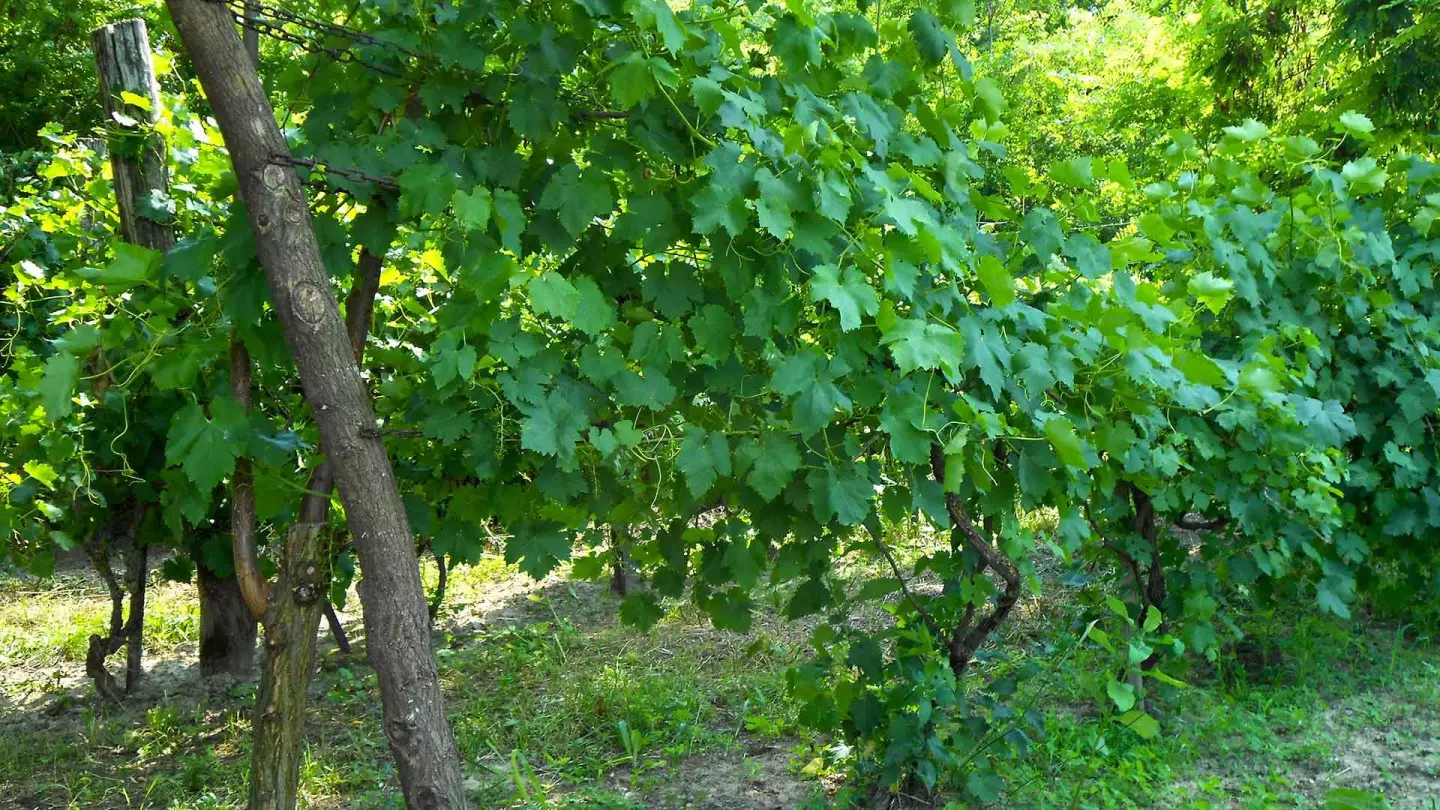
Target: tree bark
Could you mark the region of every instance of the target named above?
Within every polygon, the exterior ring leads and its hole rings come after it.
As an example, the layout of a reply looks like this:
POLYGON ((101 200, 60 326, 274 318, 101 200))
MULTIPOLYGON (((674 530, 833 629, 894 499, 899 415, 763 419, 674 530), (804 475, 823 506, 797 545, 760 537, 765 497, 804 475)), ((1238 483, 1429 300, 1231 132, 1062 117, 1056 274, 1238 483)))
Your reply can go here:
POLYGON ((100 84, 106 127, 121 127, 117 144, 113 139, 108 147, 123 236, 127 242, 165 252, 174 245, 174 237, 170 226, 146 216, 139 203, 155 192, 168 193, 166 148, 162 137, 139 127, 126 127, 116 120, 117 115, 148 125, 159 121, 160 98, 148 43, 148 32, 144 20, 134 19, 103 26, 91 32, 100 84), (123 91, 148 99, 148 108, 125 102, 121 96, 123 91), (124 139, 128 133, 137 137, 133 143, 124 139))
POLYGON ((328 571, 325 564, 327 523, 304 520, 288 529, 280 572, 273 597, 264 617, 266 651, 263 676, 254 719, 255 743, 251 772, 249 810, 291 810, 297 806, 300 769, 302 763, 304 715, 313 672, 318 622, 328 588, 328 571))
POLYGON ((115 529, 113 523, 101 529, 87 545, 86 550, 97 572, 106 584, 110 595, 111 611, 108 635, 103 637, 97 634, 90 636, 86 659, 86 673, 93 681, 100 696, 107 701, 119 701, 136 687, 140 679, 145 583, 148 572, 145 548, 140 545, 139 534, 147 509, 145 504, 136 502, 131 505, 130 521, 125 536, 132 548, 126 574, 131 590, 130 614, 127 620, 124 616, 124 591, 110 564, 110 554, 115 529), (106 667, 106 659, 128 643, 126 681, 124 688, 106 667))
POLYGON ((257 636, 257 622, 244 598, 239 580, 236 576, 222 578, 202 563, 197 562, 197 577, 201 618, 199 659, 202 676, 232 675, 241 676, 250 674, 254 668, 254 652, 257 636))
POLYGON ((345 630, 339 619, 332 604, 326 600, 323 612, 332 636, 338 650, 342 653, 347 654, 351 653, 351 646, 345 630))
POLYGON ((293 169, 280 164, 291 154, 225 6, 203 0, 166 0, 171 16, 211 103, 232 158, 276 312, 279 316, 343 502, 366 581, 362 593, 368 655, 380 681, 385 732, 397 767, 406 804, 412 808, 465 807, 459 760, 447 721, 431 646, 425 597, 412 536, 394 476, 311 224, 303 189, 293 169))

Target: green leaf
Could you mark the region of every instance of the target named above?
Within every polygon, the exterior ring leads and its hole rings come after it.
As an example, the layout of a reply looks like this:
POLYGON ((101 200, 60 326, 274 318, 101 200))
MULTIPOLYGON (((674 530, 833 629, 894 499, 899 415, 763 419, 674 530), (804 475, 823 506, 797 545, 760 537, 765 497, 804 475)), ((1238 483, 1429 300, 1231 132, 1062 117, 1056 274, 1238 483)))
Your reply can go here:
POLYGON ((1261 362, 1253 362, 1244 368, 1239 377, 1240 388, 1262 395, 1274 394, 1280 390, 1280 382, 1279 378, 1269 365, 1261 362))
POLYGON ((609 215, 613 210, 614 203, 608 181, 595 170, 587 170, 582 173, 581 169, 573 163, 568 163, 549 180, 538 203, 539 209, 557 211, 562 225, 572 237, 577 237, 587 229, 595 218, 609 215))
POLYGON ((876 292, 855 267, 849 265, 842 271, 831 265, 821 265, 814 268, 810 284, 812 302, 827 301, 839 312, 842 331, 850 331, 860 326, 862 314, 874 316, 878 311, 879 301, 876 292))
POLYGON ((1006 111, 1007 105, 999 86, 992 78, 987 76, 974 81, 974 93, 976 105, 988 122, 998 122, 1006 111))
POLYGON ((693 427, 686 432, 677 457, 677 466, 685 476, 687 485, 695 498, 701 498, 712 488, 718 477, 730 475, 732 471, 729 446, 724 434, 693 427))
POLYGON ((1359 195, 1377 193, 1384 188, 1388 175, 1384 170, 1380 168, 1375 159, 1367 156, 1348 163, 1342 168, 1341 174, 1352 194, 1359 195))
POLYGON ((1163 616, 1159 608, 1152 605, 1147 608, 1143 628, 1148 633, 1153 633, 1158 629, 1163 620, 1163 616))
POLYGON ((70 354, 56 354, 46 362, 41 380, 36 387, 48 418, 52 422, 69 416, 73 411, 73 398, 80 371, 81 363, 80 359, 70 354))
POLYGON ((536 579, 544 578, 561 562, 570 558, 573 545, 571 535, 558 525, 552 524, 533 525, 527 522, 517 526, 506 542, 505 559, 507 563, 517 564, 521 571, 536 579))
POLYGON ((1069 419, 1063 416, 1055 416, 1044 423, 1044 434, 1064 466, 1086 471, 1091 466, 1086 459, 1082 442, 1077 435, 1074 426, 1069 419))
POLYGON ((918 370, 943 370, 952 381, 958 381, 961 376, 959 369, 964 356, 964 340, 960 333, 944 324, 928 323, 913 319, 906 319, 897 322, 882 338, 882 343, 890 348, 893 357, 900 370, 907 373, 918 370))
POLYGON ((734 590, 717 595, 705 601, 702 607, 711 618, 712 624, 718 629, 740 632, 749 632, 753 622, 753 603, 747 594, 734 590))
POLYGON ((1090 187, 1094 183, 1093 162, 1091 158, 1085 157, 1079 157, 1051 164, 1049 171, 1050 178, 1059 184, 1078 189, 1090 187))
POLYGON ((986 254, 980 258, 977 274, 987 293, 997 307, 1007 307, 1016 300, 1015 281, 1001 261, 993 255, 986 254))
POLYGON ((508 250, 517 255, 521 253, 520 237, 524 234, 527 224, 526 216, 517 195, 509 189, 497 189, 492 193, 493 203, 493 217, 500 231, 502 245, 508 250))
POLYGON ((1120 712, 1129 712, 1135 705, 1137 698, 1134 688, 1131 684, 1114 680, 1107 682, 1106 689, 1107 693, 1120 712))
POLYGON ((38 481, 48 489, 53 489, 58 476, 57 472, 47 463, 32 461, 26 461, 23 465, 23 470, 34 479, 38 481))
POLYGON ((452 209, 457 221, 465 231, 480 231, 486 228, 491 214, 491 193, 486 187, 477 185, 469 192, 458 190, 454 193, 452 200, 452 209))
POLYGON ((793 227, 793 221, 789 208, 781 198, 763 197, 753 202, 759 224, 775 238, 782 241, 788 239, 790 232, 793 227))
MULTIPOLYGON (((599 335, 613 326, 617 320, 615 308, 612 302, 599 288, 596 282, 590 276, 581 276, 574 283, 576 308, 568 320, 573 326, 591 336, 599 335)), ((561 306, 569 298, 561 291, 561 306)))
POLYGON ((918 8, 912 14, 909 20, 908 27, 923 60, 927 65, 934 66, 940 64, 949 52, 953 40, 943 28, 939 20, 932 14, 923 8, 918 8))
POLYGON ((620 109, 628 109, 652 96, 660 85, 674 89, 679 78, 673 66, 659 56, 646 58, 643 54, 632 52, 620 60, 610 77, 611 97, 620 109))
POLYGON ((1160 729, 1158 721, 1153 717, 1139 710, 1130 710, 1114 718, 1116 722, 1136 734, 1144 740, 1150 740, 1155 738, 1159 735, 1160 729))
POLYGON ((1248 143, 1260 140, 1269 134, 1269 129, 1263 124, 1252 118, 1244 121, 1241 125, 1224 127, 1224 131, 1227 136, 1237 141, 1248 143))
POLYGON ((440 216, 453 198, 458 185, 457 178, 443 161, 435 160, 415 163, 397 176, 396 181, 401 191, 399 206, 401 216, 409 218, 425 215, 440 216))
POLYGON ((575 316, 581 302, 581 293, 568 279, 558 273, 551 271, 532 279, 528 286, 532 308, 537 314, 548 315, 567 322, 575 316))
POLYGON ((1209 271, 1205 271, 1191 277, 1188 282, 1187 287, 1188 292, 1203 304, 1214 314, 1218 314, 1233 295, 1234 282, 1227 279, 1218 278, 1209 271))
POLYGON ((834 172, 826 172, 816 192, 816 209, 821 215, 838 223, 845 223, 852 205, 852 194, 849 186, 840 175, 834 172))
POLYGON ((750 211, 743 199, 713 185, 708 185, 690 200, 695 231, 705 236, 722 227, 732 237, 740 235, 748 226, 750 211))
POLYGON ((244 448, 243 434, 248 424, 238 404, 227 397, 216 400, 210 404, 216 419, 208 419, 199 403, 191 402, 177 413, 168 432, 165 452, 166 462, 170 465, 180 464, 186 476, 201 493, 208 493, 234 470, 235 460, 244 448))
POLYGON ((1354 110, 1350 110, 1340 115, 1334 128, 1337 132, 1355 137, 1362 140, 1373 140, 1374 125, 1368 117, 1354 110))
POLYGON ((140 285, 152 285, 157 278, 165 256, 158 251, 124 242, 116 242, 113 247, 114 257, 109 265, 95 276, 95 280, 114 291, 124 291, 140 285))
POLYGON ((678 53, 684 46, 687 34, 670 7, 664 0, 627 0, 626 5, 632 17, 641 28, 657 31, 660 35, 665 48, 672 53, 678 53))
POLYGON ((585 429, 589 426, 589 419, 582 403, 576 402, 558 390, 552 392, 538 404, 523 403, 520 407, 525 416, 521 424, 521 448, 546 455, 556 456, 562 459, 570 458, 585 429))
POLYGON ((837 471, 833 466, 829 468, 826 477, 826 497, 829 509, 842 525, 852 526, 861 525, 871 512, 871 504, 875 496, 874 486, 866 474, 864 464, 852 463, 844 473, 837 471))
POLYGON ((1343 619, 1350 619, 1351 613, 1348 604, 1349 599, 1353 596, 1354 587, 1353 580, 1347 581, 1334 577, 1326 577, 1317 584, 1317 601, 1323 610, 1343 619))
POLYGON ((620 609, 621 620, 626 624, 647 631, 655 626, 664 617, 664 612, 660 605, 657 597, 652 592, 634 592, 627 595, 622 602, 620 609))
POLYGON ((792 596, 785 607, 784 614, 788 619, 796 619, 816 613, 823 609, 831 600, 831 591, 821 578, 811 578, 801 583, 792 596))
POLYGON ((1322 798, 1323 810, 1390 810, 1391 806, 1383 794, 1379 794, 1352 788, 1333 788, 1325 793, 1322 798))
POLYGON ((766 501, 772 501, 789 485, 800 466, 801 457, 794 439, 786 434, 768 432, 760 437, 754 462, 746 476, 747 483, 766 501))

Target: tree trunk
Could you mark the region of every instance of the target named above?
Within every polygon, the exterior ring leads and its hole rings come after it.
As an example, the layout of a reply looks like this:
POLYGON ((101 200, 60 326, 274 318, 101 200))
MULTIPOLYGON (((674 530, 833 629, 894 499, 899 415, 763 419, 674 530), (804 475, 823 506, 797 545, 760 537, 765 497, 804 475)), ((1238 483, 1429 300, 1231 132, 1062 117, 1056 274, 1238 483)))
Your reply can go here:
POLYGON ((243 597, 238 579, 234 576, 222 578, 201 563, 197 563, 197 574, 201 622, 199 659, 202 676, 230 675, 241 676, 249 675, 254 669, 254 652, 257 636, 257 623, 243 597))
POLYGON ((264 618, 266 651, 263 677, 254 720, 255 741, 250 784, 249 810, 291 810, 297 806, 300 768, 302 762, 304 717, 309 687, 313 676, 317 629, 328 588, 328 571, 325 565, 327 523, 304 522, 303 518, 288 530, 280 576, 264 618))
POLYGON ((631 578, 631 562, 629 554, 629 534, 626 528, 618 524, 611 524, 610 528, 612 549, 614 556, 612 563, 611 582, 611 589, 614 594, 621 597, 627 596, 630 590, 631 578))
POLYGON ((137 506, 138 515, 132 536, 133 546, 127 572, 131 583, 130 610, 126 628, 127 643, 126 662, 126 694, 131 693, 138 687, 142 674, 144 612, 148 577, 148 546, 142 543, 138 533, 140 523, 143 519, 144 509, 137 506))
MULTIPOLYGON (((231 526, 232 554, 236 584, 252 619, 258 620, 264 615, 269 599, 268 585, 259 572, 256 539, 256 499, 250 458, 244 455, 237 457, 234 472, 231 477, 231 526)), ((230 355, 230 384, 232 397, 248 416, 252 403, 252 376, 251 361, 247 347, 232 327, 230 355)))
POLYGON ((444 602, 446 593, 450 566, 447 562, 446 556, 437 552, 432 552, 437 564, 437 583, 436 588, 428 603, 428 617, 431 623, 432 627, 444 602))
POLYGON ((280 164, 291 154, 225 6, 205 0, 166 0, 175 25, 209 99, 229 149, 275 309, 281 321, 308 403, 320 429, 321 441, 345 507, 366 583, 362 591, 368 655, 380 681, 385 729, 408 808, 465 807, 459 760, 448 724, 431 647, 425 596, 412 536, 394 476, 311 224, 305 196, 294 170, 280 164))

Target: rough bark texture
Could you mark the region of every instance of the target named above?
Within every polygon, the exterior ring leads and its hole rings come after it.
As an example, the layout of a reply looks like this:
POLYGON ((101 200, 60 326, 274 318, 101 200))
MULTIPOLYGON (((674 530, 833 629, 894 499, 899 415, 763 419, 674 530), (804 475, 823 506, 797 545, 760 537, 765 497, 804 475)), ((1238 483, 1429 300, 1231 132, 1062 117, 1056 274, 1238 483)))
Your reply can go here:
POLYGON ((630 590, 631 570, 631 562, 628 549, 630 540, 627 528, 613 523, 610 527, 612 548, 614 553, 611 576, 611 589, 614 594, 622 597, 627 596, 630 590))
POLYGON ((293 810, 297 805, 300 768, 303 756, 303 732, 308 690, 313 676, 316 635, 328 585, 325 540, 328 527, 325 523, 305 522, 301 521, 289 529, 274 595, 264 617, 266 655, 254 721, 255 743, 251 773, 249 810, 293 810))
POLYGON ((446 716, 432 652, 425 597, 412 536, 393 473, 311 224, 303 189, 294 171, 275 162, 290 155, 271 108, 225 6, 200 0, 166 0, 175 25, 211 103, 233 161, 242 199, 246 204, 274 306, 281 322, 345 508, 367 585, 361 591, 369 657, 380 681, 385 732, 396 763, 406 804, 411 808, 464 807, 465 801, 458 758, 446 716))
POLYGON ((251 673, 254 667, 254 653, 257 636, 257 622, 243 596, 239 581, 235 576, 221 578, 202 563, 197 565, 197 577, 200 608, 200 640, 199 659, 202 676, 231 675, 242 676, 251 673))
POLYGON ((438 566, 437 585, 428 602, 428 617, 431 623, 432 627, 444 602, 445 593, 447 589, 449 569, 444 555, 432 552, 438 566))
POLYGON ((155 191, 168 192, 165 143, 160 136, 131 127, 122 127, 115 119, 116 113, 150 125, 159 119, 160 97, 151 59, 145 21, 136 19, 119 22, 96 29, 92 35, 106 124, 121 136, 111 142, 109 149, 123 236, 129 242, 165 252, 174 245, 174 238, 170 226, 148 219, 137 203, 155 191), (149 109, 122 102, 121 91, 149 98, 149 109))

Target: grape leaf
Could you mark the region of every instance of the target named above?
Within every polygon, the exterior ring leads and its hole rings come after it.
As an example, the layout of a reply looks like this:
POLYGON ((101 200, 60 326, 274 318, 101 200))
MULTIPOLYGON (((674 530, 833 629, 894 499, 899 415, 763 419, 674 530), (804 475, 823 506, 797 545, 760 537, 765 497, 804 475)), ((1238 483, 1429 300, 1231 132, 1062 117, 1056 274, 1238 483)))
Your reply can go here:
POLYGON ((878 312, 879 302, 876 292, 854 266, 848 266, 842 271, 831 265, 821 265, 814 268, 810 283, 812 302, 827 301, 839 312, 842 331, 850 331, 859 327, 862 315, 874 315, 878 312))
POLYGON ((69 416, 73 411, 72 399, 79 376, 81 361, 71 354, 56 354, 47 360, 42 377, 36 388, 39 394, 47 416, 52 422, 69 416))
POLYGON ((1015 282, 1013 278, 1000 260, 994 256, 988 254, 981 257, 977 274, 987 293, 996 306, 1003 307, 1008 306, 1016 300, 1015 282))

